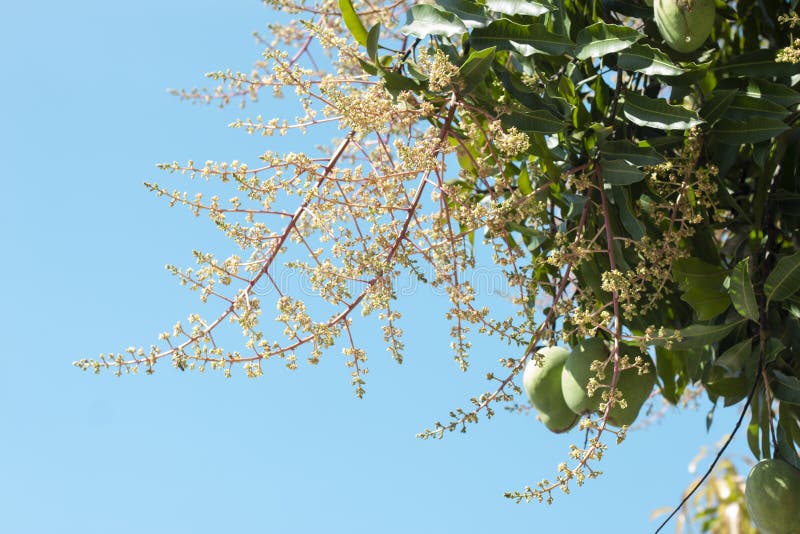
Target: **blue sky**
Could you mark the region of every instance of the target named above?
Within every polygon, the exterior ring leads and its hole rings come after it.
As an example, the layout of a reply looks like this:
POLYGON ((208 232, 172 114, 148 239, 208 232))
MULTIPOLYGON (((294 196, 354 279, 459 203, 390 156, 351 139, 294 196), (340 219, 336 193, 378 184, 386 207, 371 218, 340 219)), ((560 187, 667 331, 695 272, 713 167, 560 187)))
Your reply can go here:
MULTIPOLYGON (((73 533, 536 532, 652 532, 651 510, 674 503, 692 477, 686 467, 702 444, 714 444, 732 425, 737 409, 721 410, 709 435, 705 431, 706 400, 699 411, 674 411, 648 430, 632 433, 624 446, 610 446, 602 478, 557 499, 555 505, 514 505, 501 494, 552 475, 577 435, 553 436, 532 418, 504 413, 442 441, 424 442, 413 437, 485 387, 481 371, 506 353, 490 342, 475 340, 473 372, 463 375, 451 359, 442 298, 423 288, 405 302, 406 364, 391 363, 375 330, 362 327, 360 341, 371 355, 367 397, 357 401, 339 352, 328 355, 320 366, 291 372, 269 365, 261 379, 180 373, 163 364, 154 376, 121 377, 85 374, 71 367, 72 360, 153 342, 158 334, 199 307, 195 296, 179 286, 163 268, 165 263, 190 265, 192 249, 223 246, 212 227, 179 209, 170 209, 144 189, 142 181, 156 179, 180 187, 180 181, 161 176, 153 165, 161 161, 250 160, 267 149, 302 150, 225 128, 234 117, 273 114, 279 104, 265 102, 244 111, 192 106, 166 94, 166 89, 204 85, 203 73, 225 67, 247 70, 260 53, 251 35, 275 16, 257 1, 143 0, 136 2, 5 2, 0 23, 0 152, 5 203, 0 211, 3 246, 2 368, 0 372, 0 531, 11 533, 73 533)), ((747 448, 741 435, 731 449, 742 454, 747 448)))

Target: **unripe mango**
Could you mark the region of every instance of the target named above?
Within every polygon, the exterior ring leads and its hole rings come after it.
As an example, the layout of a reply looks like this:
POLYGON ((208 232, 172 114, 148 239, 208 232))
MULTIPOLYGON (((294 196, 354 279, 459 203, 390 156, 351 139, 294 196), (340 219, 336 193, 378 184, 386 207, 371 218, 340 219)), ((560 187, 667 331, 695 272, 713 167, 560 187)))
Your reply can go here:
MULTIPOLYGON (((565 362, 562 374, 562 388, 565 401, 574 412, 582 414, 595 412, 599 414, 599 406, 603 401, 603 392, 607 392, 613 375, 613 363, 609 362, 606 367, 604 380, 597 382, 601 385, 590 398, 587 388, 590 378, 596 378, 597 373, 591 370, 592 361, 605 361, 610 355, 605 343, 600 338, 591 338, 580 341, 565 362)), ((620 373, 616 386, 626 404, 625 408, 616 403, 609 412, 608 423, 616 426, 631 425, 637 418, 640 410, 649 397, 655 382, 655 367, 651 358, 647 355, 640 355, 647 367, 649 372, 640 375, 637 368, 628 368, 620 373)), ((624 354, 629 348, 622 345, 621 349, 624 354)), ((628 355, 631 362, 638 353, 636 348, 636 355, 628 355)))
POLYGON ((665 42, 674 50, 684 53, 692 52, 701 46, 709 36, 713 27, 715 15, 715 0, 654 0, 654 11, 656 24, 665 42))
POLYGON ((580 414, 590 413, 596 411, 601 400, 601 395, 599 391, 590 398, 587 393, 587 386, 590 379, 595 377, 596 373, 589 369, 594 360, 604 361, 608 358, 609 352, 603 341, 598 338, 589 338, 581 341, 576 345, 564 364, 564 368, 561 379, 561 384, 565 402, 573 412, 580 414))
POLYGON ((795 534, 800 531, 800 471, 784 461, 777 459, 766 459, 757 463, 751 470, 746 479, 745 498, 746 506, 751 519, 763 534, 795 534))
POLYGON ((543 357, 543 364, 540 368, 532 359, 527 362, 523 375, 523 384, 531 403, 538 411, 540 420, 552 431, 558 433, 564 432, 574 427, 579 418, 565 403, 561 387, 561 378, 564 362, 569 354, 567 349, 556 346, 543 348, 537 352, 543 357))

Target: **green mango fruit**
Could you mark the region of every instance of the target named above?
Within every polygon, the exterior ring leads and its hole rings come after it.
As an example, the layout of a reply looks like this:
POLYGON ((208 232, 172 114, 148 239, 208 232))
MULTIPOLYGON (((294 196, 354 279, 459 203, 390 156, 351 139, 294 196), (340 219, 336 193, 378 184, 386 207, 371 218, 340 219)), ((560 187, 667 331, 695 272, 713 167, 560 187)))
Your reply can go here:
POLYGON ((523 384, 531 403, 539 413, 540 420, 546 425, 548 429, 556 433, 565 432, 575 426, 579 418, 565 403, 561 388, 561 378, 564 362, 570 353, 566 348, 556 346, 543 348, 537 352, 543 357, 543 363, 540 368, 532 359, 527 362, 523 375, 523 384))
MULTIPOLYGON (((656 381, 656 372, 654 363, 649 355, 643 354, 637 348, 630 351, 634 354, 629 354, 631 362, 636 355, 641 356, 647 366, 648 373, 639 374, 638 368, 630 368, 621 372, 617 383, 617 387, 626 403, 626 407, 622 408, 619 404, 615 404, 610 411, 608 419, 609 423, 616 426, 631 425, 635 422, 642 407, 649 398, 656 381)), ((622 346, 623 356, 629 350, 628 346, 622 346)), ((610 384, 610 378, 606 381, 610 384)), ((606 374, 611 375, 610 371, 606 374)))
POLYGON ((746 479, 745 502, 750 517, 760 531, 766 534, 797 534, 800 530, 800 470, 781 460, 775 459, 765 459, 757 463, 750 471, 746 479))
POLYGON ((714 0, 654 0, 654 6, 655 22, 664 40, 673 50, 684 53, 692 52, 701 46, 709 36, 713 27, 716 10, 714 0))
MULTIPOLYGON (((604 342, 598 338, 591 338, 579 342, 565 362, 562 374, 562 389, 565 401, 570 408, 577 413, 582 414, 594 412, 599 413, 599 405, 603 402, 601 393, 609 388, 598 388, 590 398, 586 389, 590 379, 596 377, 596 373, 590 369, 594 360, 604 361, 608 358, 609 352, 604 342)), ((637 349, 630 349, 623 345, 621 349, 623 355, 629 351, 637 353, 628 355, 631 360, 639 354, 648 366, 649 373, 639 375, 637 368, 630 368, 621 372, 616 385, 626 403, 626 408, 616 403, 609 412, 608 423, 616 426, 631 425, 637 418, 640 410, 649 397, 655 382, 655 367, 651 358, 647 355, 640 355, 637 349)), ((599 384, 606 386, 610 385, 613 372, 610 362, 606 368, 604 379, 599 384)))
POLYGON ((561 385, 565 402, 574 413, 581 414, 590 413, 596 411, 602 399, 599 390, 592 397, 588 396, 586 388, 590 379, 597 375, 589 369, 594 360, 604 361, 608 358, 609 352, 604 342, 598 338, 590 338, 581 341, 576 345, 564 364, 564 368, 561 378, 561 385))

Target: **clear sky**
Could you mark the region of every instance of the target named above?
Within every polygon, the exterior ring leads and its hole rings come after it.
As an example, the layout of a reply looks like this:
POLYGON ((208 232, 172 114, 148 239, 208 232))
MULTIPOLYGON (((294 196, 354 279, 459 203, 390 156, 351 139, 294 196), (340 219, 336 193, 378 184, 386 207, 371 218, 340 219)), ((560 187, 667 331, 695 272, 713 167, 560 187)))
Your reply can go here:
MULTIPOLYGON (((46 2, 3 2, 0 24, 0 151, 3 189, 1 278, 3 285, 0 356, 0 533, 207 533, 650 532, 652 509, 674 504, 692 478, 686 467, 702 445, 714 445, 732 425, 738 409, 719 410, 710 434, 705 433, 706 400, 699 410, 673 411, 646 431, 631 433, 624 446, 612 446, 601 467, 607 474, 551 505, 514 505, 501 494, 551 476, 579 435, 554 436, 531 417, 503 413, 442 441, 422 442, 413 436, 485 388, 482 372, 505 354, 491 343, 475 341, 476 370, 463 375, 451 359, 442 298, 422 288, 405 301, 406 364, 391 363, 376 329, 361 328, 360 340, 371 356, 367 396, 357 401, 339 351, 325 357, 320 366, 290 373, 279 366, 267 366, 262 379, 181 373, 164 364, 154 376, 85 375, 70 365, 76 359, 153 342, 159 333, 201 305, 163 269, 164 263, 190 265, 192 248, 215 248, 220 239, 210 225, 153 197, 141 184, 148 179, 181 188, 180 179, 161 176, 153 164, 164 161, 251 160, 265 150, 303 150, 225 128, 235 116, 274 115, 279 104, 265 102, 244 111, 192 106, 166 94, 166 89, 204 85, 203 73, 221 68, 248 69, 260 52, 251 35, 275 16, 257 1, 166 0, 46 2)), ((747 448, 742 434, 730 449, 741 454, 747 448)))

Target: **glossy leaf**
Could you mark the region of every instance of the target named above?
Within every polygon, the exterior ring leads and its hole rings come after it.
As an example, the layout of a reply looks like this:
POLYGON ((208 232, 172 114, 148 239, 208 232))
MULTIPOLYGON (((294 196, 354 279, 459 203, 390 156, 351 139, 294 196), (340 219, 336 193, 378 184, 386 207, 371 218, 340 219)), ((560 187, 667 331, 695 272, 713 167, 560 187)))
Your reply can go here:
POLYGON ((754 116, 758 116, 781 120, 790 115, 790 111, 783 106, 760 98, 743 95, 737 95, 725 112, 723 117, 729 119, 741 121, 746 121, 754 116))
POLYGON ((646 234, 646 227, 635 215, 633 211, 627 189, 623 187, 614 186, 611 189, 612 196, 619 211, 620 219, 623 226, 633 240, 640 241, 646 234))
POLYGON ((791 296, 800 289, 800 251, 792 255, 781 257, 767 278, 764 284, 764 291, 767 298, 767 302, 773 301, 781 301, 791 296))
POLYGON ((768 140, 790 129, 784 122, 780 120, 762 117, 753 117, 745 122, 736 121, 728 119, 722 119, 714 125, 711 131, 713 138, 717 141, 725 144, 740 145, 746 143, 756 143, 768 140))
POLYGON ((446 11, 455 15, 462 21, 467 28, 482 28, 488 25, 490 20, 483 6, 469 0, 436 0, 435 4, 441 7, 446 11))
POLYGON ((612 53, 627 49, 645 35, 627 26, 615 25, 598 22, 580 30, 576 39, 576 57, 580 60, 599 57, 612 53))
POLYGON ((635 124, 665 130, 684 130, 698 125, 704 122, 695 112, 681 106, 671 105, 663 99, 656 99, 631 93, 627 93, 625 98, 624 115, 635 124))
POLYGON ((673 261, 672 274, 674 280, 678 282, 681 288, 685 290, 692 286, 720 287, 727 275, 726 271, 720 267, 703 261, 698 258, 690 257, 673 261))
POLYGON ((463 83, 460 89, 462 93, 469 93, 478 85, 485 80, 487 74, 491 68, 495 53, 495 47, 482 50, 476 50, 472 51, 467 59, 461 66, 459 70, 459 78, 463 83))
POLYGON ((791 76, 796 74, 800 74, 800 64, 782 63, 775 62, 775 50, 758 50, 754 52, 735 56, 730 62, 724 65, 719 65, 713 69, 716 75, 723 74, 730 76, 743 76, 765 78, 769 78, 775 76, 791 76))
POLYGON ((628 185, 642 181, 644 179, 645 173, 637 167, 621 159, 610 160, 600 159, 600 166, 604 183, 620 186, 624 185, 628 185))
POLYGON ((567 125, 551 113, 544 110, 527 113, 514 113, 502 119, 503 124, 508 127, 513 126, 520 131, 530 135, 537 134, 552 134, 560 131, 567 125))
POLYGON ((378 43, 380 35, 381 25, 380 23, 376 23, 369 31, 367 36, 366 43, 366 47, 368 55, 374 62, 377 57, 378 43))
MULTIPOLYGON (((673 348, 683 349, 698 348, 718 342, 730 333, 735 329, 745 324, 746 318, 736 321, 719 325, 711 325, 695 324, 680 330, 681 341, 673 341, 673 348)), ((667 343, 666 339, 653 340, 653 344, 659 346, 663 346, 667 343)), ((668 338, 674 334, 675 330, 667 330, 666 334, 668 338)))
POLYGON ((625 50, 620 53, 618 59, 617 64, 620 68, 631 71, 639 72, 651 76, 675 76, 685 73, 684 69, 677 66, 670 60, 668 56, 659 50, 647 45, 640 45, 636 44, 625 50))
POLYGON ((526 25, 518 24, 506 19, 501 19, 493 22, 484 28, 477 28, 471 32, 470 43, 473 48, 480 49, 495 47, 499 50, 515 51, 524 56, 530 56, 536 53, 555 56, 573 52, 574 44, 568 37, 549 32, 543 24, 536 24, 526 25))
POLYGON ((600 149, 600 153, 604 159, 609 160, 621 159, 637 166, 655 165, 663 162, 664 158, 651 146, 643 146, 635 144, 627 140, 619 140, 615 141, 609 141, 601 144, 600 149))
POLYGON ((407 13, 407 18, 406 25, 399 29, 404 34, 420 38, 424 38, 430 35, 450 37, 466 33, 467 29, 463 22, 454 14, 442 11, 431 5, 423 4, 418 4, 413 6, 407 13))
POLYGON ((351 0, 338 0, 339 8, 346 26, 357 42, 362 46, 366 46, 367 42, 368 33, 355 10, 351 0))
POLYGON ((700 285, 690 285, 688 289, 681 295, 681 299, 688 303, 695 311, 699 320, 708 320, 717 316, 726 310, 731 305, 731 300, 727 293, 717 288, 700 285))
POLYGON ((749 261, 746 259, 739 262, 733 269, 728 282, 728 291, 735 309, 742 316, 756 322, 760 321, 758 308, 753 286, 750 278, 749 269, 749 261))
POLYGON ((492 11, 509 15, 522 15, 539 16, 554 10, 555 6, 542 0, 486 0, 486 8, 492 11))
POLYGON ((772 385, 772 389, 775 397, 784 402, 797 405, 800 405, 800 381, 797 377, 785 374, 778 370, 773 370, 771 373, 776 379, 772 385))
POLYGON ((707 122, 712 123, 721 117, 734 100, 737 94, 737 90, 724 90, 720 91, 715 91, 710 99, 706 101, 700 110, 699 114, 707 122))

